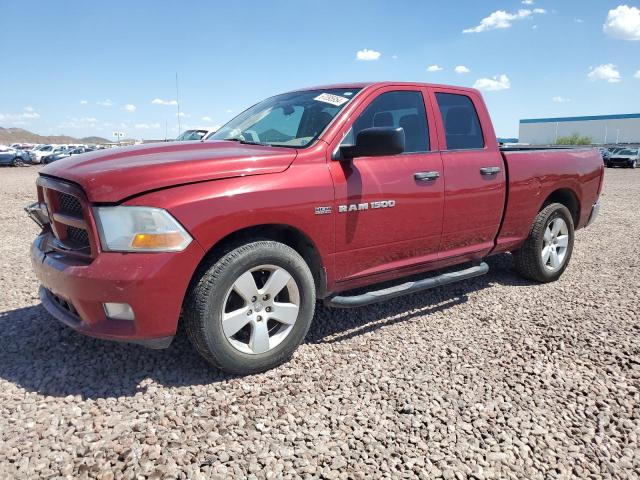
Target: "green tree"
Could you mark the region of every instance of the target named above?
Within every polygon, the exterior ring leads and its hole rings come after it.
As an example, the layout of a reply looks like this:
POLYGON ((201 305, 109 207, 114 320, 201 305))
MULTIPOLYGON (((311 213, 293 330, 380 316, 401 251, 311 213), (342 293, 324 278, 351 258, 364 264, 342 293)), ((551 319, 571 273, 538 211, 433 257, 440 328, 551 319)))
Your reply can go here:
POLYGON ((589 145, 593 143, 591 137, 586 136, 582 136, 577 133, 575 133, 569 136, 559 137, 556 141, 556 145, 589 145))

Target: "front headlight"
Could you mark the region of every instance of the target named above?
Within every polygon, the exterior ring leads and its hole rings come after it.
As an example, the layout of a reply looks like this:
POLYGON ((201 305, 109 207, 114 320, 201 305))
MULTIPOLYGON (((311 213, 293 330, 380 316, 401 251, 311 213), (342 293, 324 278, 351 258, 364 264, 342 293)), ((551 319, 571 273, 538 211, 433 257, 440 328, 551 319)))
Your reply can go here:
POLYGON ((191 242, 192 238, 180 224, 166 211, 161 208, 129 206, 117 206, 115 207, 95 207, 94 212, 99 232, 102 249, 106 251, 129 252, 175 252, 184 250, 191 242))

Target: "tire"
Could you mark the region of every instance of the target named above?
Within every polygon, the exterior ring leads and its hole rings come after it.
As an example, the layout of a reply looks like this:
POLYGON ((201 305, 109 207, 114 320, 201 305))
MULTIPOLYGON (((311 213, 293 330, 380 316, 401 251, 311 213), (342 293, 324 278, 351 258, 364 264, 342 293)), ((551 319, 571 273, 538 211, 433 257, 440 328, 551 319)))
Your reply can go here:
POLYGON ((241 245, 226 253, 197 277, 186 298, 183 319, 186 332, 191 342, 199 353, 212 365, 228 373, 244 375, 266 371, 287 361, 307 334, 313 318, 315 306, 315 285, 310 269, 302 257, 293 249, 281 243, 264 240, 241 245), (278 286, 287 279, 286 274, 291 276, 283 288, 278 286), (271 289, 267 282, 271 280, 278 285, 271 289), (287 322, 279 322, 287 317, 287 322))
POLYGON ((12 163, 13 166, 16 167, 20 167, 24 166, 24 162, 22 158, 20 157, 15 157, 12 163))
POLYGON ((569 211, 564 205, 557 203, 552 203, 541 210, 535 218, 529 235, 522 247, 513 254, 515 269, 522 277, 543 283, 547 283, 557 280, 568 266, 572 253, 574 241, 574 228, 573 219, 569 211), (554 236, 552 227, 561 226, 564 222, 564 229, 554 236), (564 236, 562 232, 566 232, 566 245, 564 236), (546 253, 547 260, 542 256, 546 253), (553 240, 557 241, 553 247, 553 240), (549 245, 545 251, 545 245, 549 245))

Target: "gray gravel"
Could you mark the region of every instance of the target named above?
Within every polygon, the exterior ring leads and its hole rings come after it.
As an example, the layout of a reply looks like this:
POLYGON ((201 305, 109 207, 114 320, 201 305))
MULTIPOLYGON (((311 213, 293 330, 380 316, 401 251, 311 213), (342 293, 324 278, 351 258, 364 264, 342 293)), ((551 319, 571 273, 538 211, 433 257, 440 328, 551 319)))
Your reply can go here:
POLYGON ((579 232, 571 265, 559 282, 547 285, 531 284, 511 274, 509 255, 490 259, 491 272, 485 277, 372 307, 349 311, 320 309, 308 338, 290 363, 270 372, 246 378, 231 377, 209 368, 182 339, 163 352, 99 341, 80 336, 51 319, 37 303, 35 280, 28 259, 28 247, 37 230, 20 210, 33 196, 37 168, 0 168, 0 280, 3 285, 0 306, 0 478, 308 478, 528 478, 636 478, 640 467, 640 170, 608 170, 601 217, 593 227, 579 232))

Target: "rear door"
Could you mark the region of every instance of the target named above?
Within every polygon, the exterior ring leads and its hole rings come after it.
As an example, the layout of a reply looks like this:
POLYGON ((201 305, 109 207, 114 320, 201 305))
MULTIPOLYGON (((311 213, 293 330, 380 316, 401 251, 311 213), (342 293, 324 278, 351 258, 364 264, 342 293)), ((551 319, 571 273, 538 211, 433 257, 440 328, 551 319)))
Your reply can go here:
POLYGON ((471 259, 485 256, 492 248, 501 223, 506 195, 505 169, 488 113, 480 95, 470 91, 444 88, 432 88, 431 97, 437 111, 436 120, 438 127, 445 181, 443 227, 439 258, 466 256, 471 259))
POLYGON ((404 154, 380 157, 362 157, 347 161, 329 160, 329 166, 335 188, 335 265, 336 281, 347 281, 437 259, 440 240, 442 219, 444 184, 440 154, 432 145, 437 145, 432 111, 426 89, 403 86, 390 86, 373 91, 354 113, 333 141, 329 151, 334 152, 342 145, 353 144, 358 132, 369 127, 401 127, 405 130, 406 149, 404 154))

